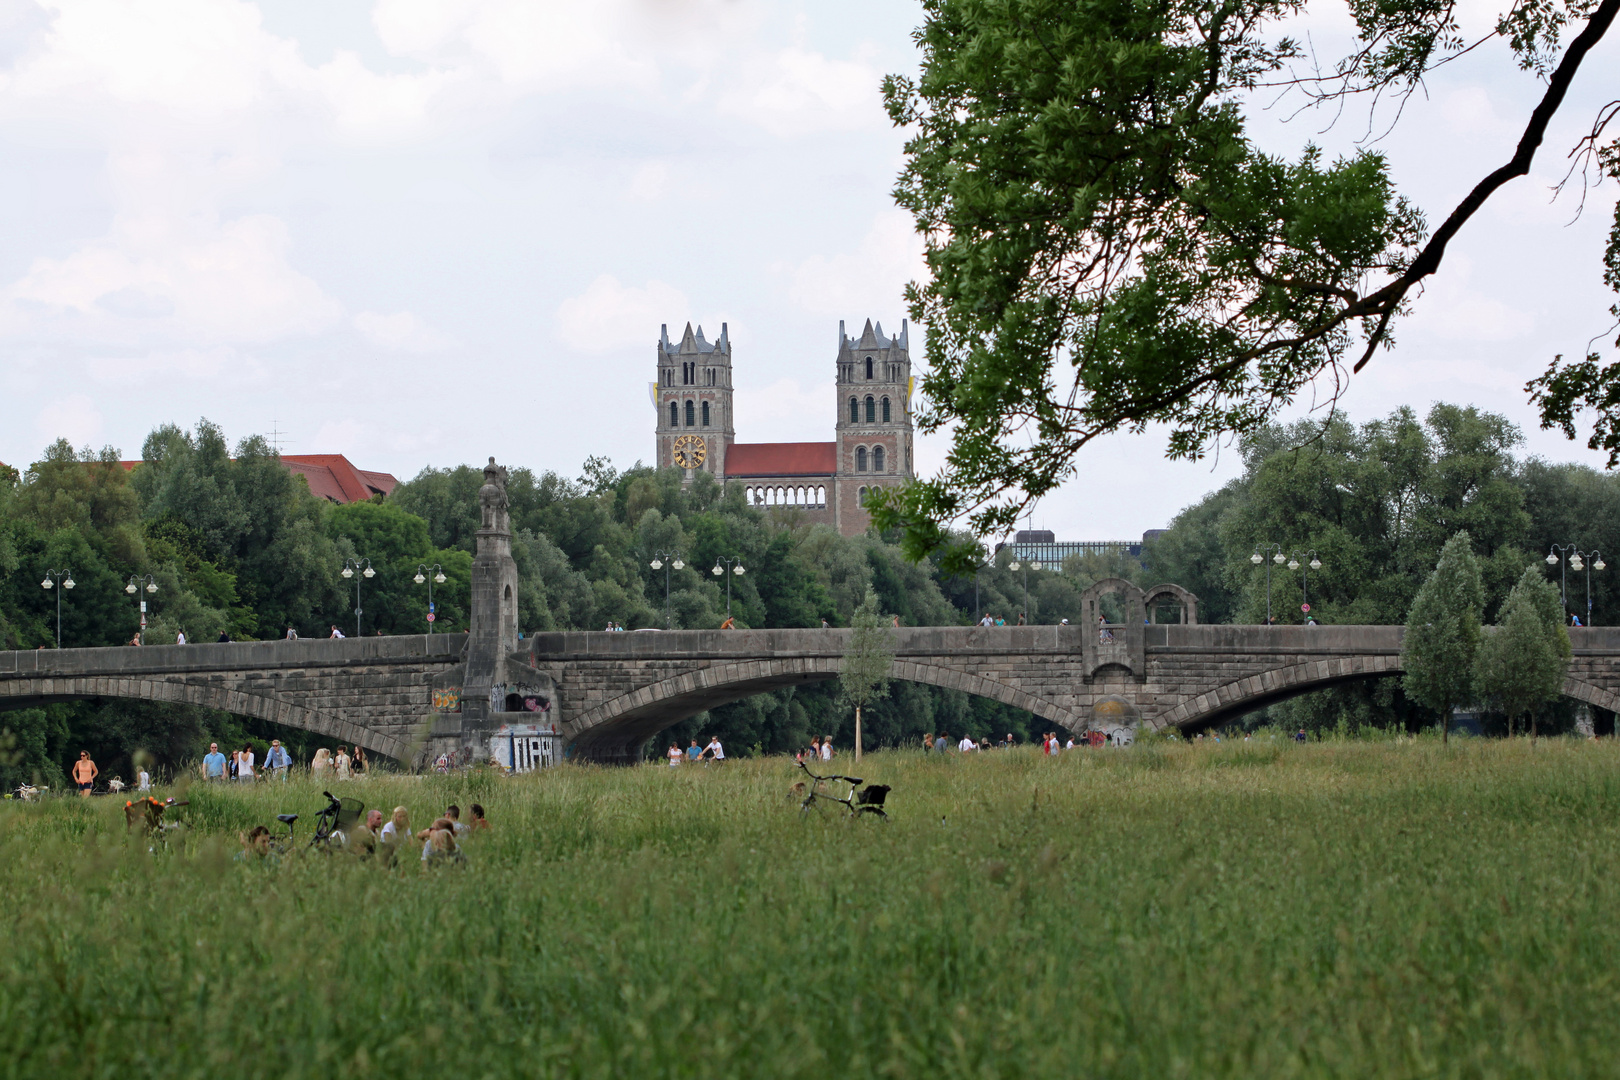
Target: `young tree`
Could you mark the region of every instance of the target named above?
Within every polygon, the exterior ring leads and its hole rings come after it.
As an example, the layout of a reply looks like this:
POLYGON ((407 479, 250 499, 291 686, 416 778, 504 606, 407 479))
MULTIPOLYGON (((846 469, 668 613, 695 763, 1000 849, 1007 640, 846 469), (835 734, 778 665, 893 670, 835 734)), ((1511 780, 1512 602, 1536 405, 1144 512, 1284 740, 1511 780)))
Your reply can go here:
POLYGON ((1402 658, 1405 691, 1411 698, 1441 714, 1443 742, 1449 740, 1449 723, 1452 709, 1473 699, 1475 691, 1475 661, 1480 642, 1483 595, 1479 567, 1473 555, 1467 531, 1460 531, 1446 542, 1434 571, 1420 588, 1409 612, 1403 640, 1402 658))
POLYGON ((860 762, 862 750, 861 712, 864 706, 886 695, 894 658, 893 636, 880 611, 876 591, 869 587, 862 603, 855 611, 851 619, 852 633, 849 646, 844 656, 840 680, 842 697, 855 708, 855 761, 860 762))
MULTIPOLYGON (((1382 347, 1443 261, 1448 245, 1502 186, 1527 174, 1573 79, 1620 12, 1620 0, 1559 0, 1495 5, 1493 30, 1469 41, 1453 4, 1373 0, 1349 5, 1355 28, 1340 56, 1323 57, 1292 34, 1328 12, 1313 0, 1173 0, 1145 5, 1116 0, 925 0, 919 76, 889 76, 883 89, 891 119, 909 132, 896 198, 925 238, 929 277, 908 287, 911 316, 929 327, 920 428, 952 435, 946 467, 935 480, 879 491, 878 527, 907 525, 910 552, 948 543, 939 523, 966 516, 978 535, 1012 528, 1027 506, 1072 475, 1079 450, 1109 432, 1169 424, 1171 455, 1197 457, 1224 434, 1253 431, 1322 377, 1338 388, 1382 347), (1367 148, 1331 161, 1313 144, 1290 160, 1265 150, 1248 124, 1282 93, 1333 112, 1355 100, 1394 103, 1387 122, 1398 123, 1403 102, 1439 64, 1475 62, 1499 49, 1541 81, 1538 101, 1488 174, 1457 178, 1465 196, 1429 217, 1402 195, 1382 153, 1367 148)), ((1593 440, 1620 458, 1620 364, 1602 367, 1596 355, 1574 365, 1555 364, 1531 389, 1544 421, 1574 434, 1576 410, 1596 410, 1593 440)), ((1620 175, 1620 148, 1608 106, 1579 128, 1572 152, 1584 175, 1620 175)), ((1604 255, 1607 282, 1620 284, 1620 244, 1604 255)))
POLYGON ((1572 653, 1568 632, 1561 621, 1562 608, 1556 588, 1547 582, 1534 564, 1526 569, 1504 603, 1496 629, 1483 640, 1476 663, 1479 695, 1495 700, 1507 714, 1509 735, 1513 734, 1515 719, 1527 712, 1531 715, 1531 737, 1536 737, 1537 707, 1558 696, 1572 653))

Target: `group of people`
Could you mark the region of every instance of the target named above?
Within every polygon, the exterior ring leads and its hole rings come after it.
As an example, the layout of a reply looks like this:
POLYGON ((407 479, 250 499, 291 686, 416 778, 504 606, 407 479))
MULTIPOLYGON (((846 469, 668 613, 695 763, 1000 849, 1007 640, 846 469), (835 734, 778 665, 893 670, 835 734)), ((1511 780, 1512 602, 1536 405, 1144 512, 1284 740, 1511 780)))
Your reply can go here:
MULTIPOLYGON (((452 804, 427 827, 413 832, 407 807, 397 805, 386 822, 380 809, 369 811, 363 824, 357 825, 347 835, 335 834, 342 847, 350 853, 365 859, 379 859, 392 866, 408 846, 418 841, 422 843, 420 861, 425 867, 465 861, 462 843, 465 838, 490 829, 483 805, 475 803, 470 805, 471 821, 463 823, 459 806, 452 804)), ((271 832, 266 826, 260 825, 240 836, 245 851, 237 858, 257 858, 271 854, 271 832)))
POLYGON ((796 753, 796 760, 802 762, 806 760, 815 761, 830 761, 835 755, 832 738, 829 734, 828 736, 813 737, 809 747, 796 753))
POLYGON ((700 747, 698 738, 693 738, 688 748, 683 752, 677 742, 671 742, 666 757, 671 768, 677 767, 684 763, 692 764, 725 761, 725 755, 722 745, 717 736, 710 736, 706 744, 700 747))
MULTIPOLYGON (((1012 748, 1018 744, 1013 733, 1008 733, 1003 740, 997 741, 987 738, 976 740, 967 734, 954 743, 947 732, 925 734, 923 738, 923 749, 925 753, 945 753, 954 750, 965 753, 1012 748)), ((1081 742, 1077 743, 1073 735, 1069 735, 1066 739, 1057 732, 1045 732, 1041 739, 1042 752, 1049 756, 1080 746, 1100 747, 1107 742, 1107 736, 1102 731, 1090 730, 1081 735, 1081 742)))
MULTIPOLYGON (((221 751, 217 742, 210 744, 209 753, 204 756, 202 764, 204 779, 211 781, 230 780, 252 782, 265 775, 285 781, 293 758, 278 738, 271 743, 263 762, 259 763, 251 743, 227 755, 221 751)), ((317 780, 331 776, 341 780, 347 780, 364 771, 367 765, 364 749, 356 744, 352 758, 347 752, 347 748, 340 746, 335 757, 325 747, 317 750, 310 766, 312 774, 317 780)))

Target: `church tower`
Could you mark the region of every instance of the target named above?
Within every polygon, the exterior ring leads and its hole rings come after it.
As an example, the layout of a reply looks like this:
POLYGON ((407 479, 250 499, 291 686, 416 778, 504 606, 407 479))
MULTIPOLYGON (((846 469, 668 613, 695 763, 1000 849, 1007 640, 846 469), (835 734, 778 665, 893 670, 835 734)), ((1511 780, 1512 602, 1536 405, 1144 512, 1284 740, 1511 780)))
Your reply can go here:
POLYGON ((712 344, 705 339, 701 325, 695 332, 689 322, 678 344, 670 341, 665 324, 658 343, 658 379, 654 395, 658 413, 656 432, 656 459, 658 468, 683 468, 688 483, 698 471, 710 472, 718 479, 724 479, 726 454, 735 438, 732 399, 731 346, 725 322, 718 340, 712 344))
POLYGON ((881 326, 868 320, 858 338, 848 337, 840 320, 836 387, 839 416, 836 427, 837 463, 835 522, 840 532, 848 536, 864 531, 869 521, 863 502, 872 488, 898 486, 914 476, 912 419, 909 406, 911 379, 908 326, 904 319, 899 337, 885 338, 881 326))

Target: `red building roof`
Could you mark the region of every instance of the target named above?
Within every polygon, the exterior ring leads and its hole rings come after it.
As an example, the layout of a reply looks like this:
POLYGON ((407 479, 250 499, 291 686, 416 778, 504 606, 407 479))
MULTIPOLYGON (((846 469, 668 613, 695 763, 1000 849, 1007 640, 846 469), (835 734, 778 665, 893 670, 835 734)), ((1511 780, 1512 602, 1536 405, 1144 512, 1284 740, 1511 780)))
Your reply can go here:
MULTIPOLYGON (((281 455, 280 461, 292 474, 304 476, 312 493, 338 504, 365 501, 378 494, 386 496, 392 492, 399 482, 392 474, 359 470, 342 454, 318 454, 314 455, 281 455)), ((143 462, 124 461, 122 466, 131 470, 143 462)))
POLYGON ((725 476, 732 477, 832 476, 837 472, 837 444, 832 442, 819 443, 797 443, 733 444, 727 448, 725 460, 725 476))

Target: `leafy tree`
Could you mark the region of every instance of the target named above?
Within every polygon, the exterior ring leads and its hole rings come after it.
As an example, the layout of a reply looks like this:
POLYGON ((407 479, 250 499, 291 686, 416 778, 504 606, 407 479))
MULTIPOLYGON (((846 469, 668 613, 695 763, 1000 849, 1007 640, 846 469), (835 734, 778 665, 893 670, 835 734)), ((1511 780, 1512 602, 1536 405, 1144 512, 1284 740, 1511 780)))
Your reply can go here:
POLYGON ((1497 703, 1507 715, 1509 736, 1513 734, 1514 720, 1528 712, 1532 717, 1531 738, 1536 734, 1534 717, 1539 706, 1559 696, 1572 652, 1556 592, 1534 566, 1528 567, 1506 600, 1494 631, 1485 636, 1478 651, 1476 680, 1479 694, 1497 703))
POLYGON ((1483 596, 1479 570, 1466 532, 1459 532, 1446 543, 1435 568, 1418 592, 1407 619, 1402 650, 1405 690, 1411 697, 1440 714, 1443 742, 1449 739, 1449 725, 1452 709, 1473 700, 1475 693, 1475 662, 1480 643, 1483 596))
MULTIPOLYGON (((890 116, 910 133, 896 196, 925 238, 929 278, 908 289, 911 315, 929 327, 921 429, 951 431, 952 446, 939 478, 881 494, 880 526, 904 525, 912 554, 933 550, 950 539, 939 524, 967 514, 979 534, 1011 529, 1025 507, 1071 476, 1078 451, 1101 434, 1169 424, 1172 456, 1197 457, 1222 434, 1253 432, 1322 375, 1342 387, 1346 365, 1365 365, 1441 264, 1448 244, 1501 186, 1526 173, 1575 73, 1612 25, 1620 0, 1563 0, 1506 6, 1483 42, 1463 40, 1451 5, 1374 0, 1350 6, 1358 37, 1351 50, 1321 66, 1280 24, 1310 17, 1302 1, 1072 4, 1061 0, 925 0, 919 77, 889 76, 883 88, 890 116), (1547 82, 1505 164, 1479 179, 1433 229, 1396 188, 1382 155, 1365 150, 1331 162, 1313 145, 1290 161, 1263 151, 1247 129, 1246 116, 1285 88, 1333 111, 1360 94, 1374 102, 1411 93, 1432 69, 1496 44, 1547 82), (1318 74, 1295 76, 1296 62, 1318 74)), ((1600 369, 1595 357, 1564 370, 1557 364, 1533 386, 1545 420, 1573 432, 1573 409, 1597 409, 1595 440, 1620 455, 1620 364, 1600 369)), ((1575 147, 1602 171, 1620 177, 1620 142, 1603 143, 1607 111, 1575 147)), ((1620 242, 1605 254, 1606 280, 1620 290, 1620 242)))
POLYGON ((839 679, 842 698, 854 707, 855 729, 854 733, 855 761, 860 762, 862 753, 861 709, 870 702, 886 694, 894 657, 893 633, 884 623, 876 591, 869 589, 864 600, 851 619, 852 633, 850 643, 844 655, 839 679))

